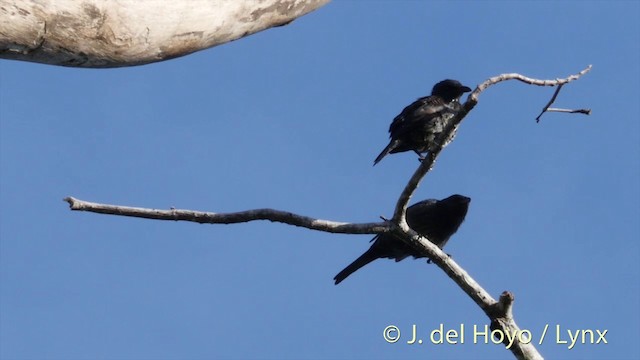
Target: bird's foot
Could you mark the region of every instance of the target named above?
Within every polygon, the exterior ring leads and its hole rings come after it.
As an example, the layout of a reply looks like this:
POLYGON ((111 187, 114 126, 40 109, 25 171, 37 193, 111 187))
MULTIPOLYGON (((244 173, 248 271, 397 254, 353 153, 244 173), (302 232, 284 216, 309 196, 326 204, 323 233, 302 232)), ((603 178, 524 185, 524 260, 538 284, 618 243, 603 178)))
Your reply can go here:
POLYGON ((418 161, 422 162, 425 158, 426 157, 424 152, 420 152, 420 151, 414 149, 413 151, 418 155, 418 161))
POLYGON ((430 154, 430 152, 429 151, 421 152, 416 151, 416 152, 418 155, 418 160, 419 162, 423 162, 430 154))

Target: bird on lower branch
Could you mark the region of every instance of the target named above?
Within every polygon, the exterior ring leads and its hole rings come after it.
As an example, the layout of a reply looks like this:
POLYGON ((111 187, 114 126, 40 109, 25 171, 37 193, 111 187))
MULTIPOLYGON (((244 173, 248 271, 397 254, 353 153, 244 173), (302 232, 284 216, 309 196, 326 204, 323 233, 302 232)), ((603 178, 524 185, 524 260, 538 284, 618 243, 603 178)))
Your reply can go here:
MULTIPOLYGON (((426 237, 433 243, 442 249, 450 238, 458 229, 464 220, 467 214, 470 198, 456 194, 442 200, 432 199, 421 201, 407 208, 406 217, 409 227, 421 235, 426 237)), ((412 255, 415 259, 427 257, 402 240, 389 233, 377 235, 372 239, 373 243, 368 250, 334 277, 336 286, 354 272, 373 261, 380 258, 394 259, 398 262, 412 255)))

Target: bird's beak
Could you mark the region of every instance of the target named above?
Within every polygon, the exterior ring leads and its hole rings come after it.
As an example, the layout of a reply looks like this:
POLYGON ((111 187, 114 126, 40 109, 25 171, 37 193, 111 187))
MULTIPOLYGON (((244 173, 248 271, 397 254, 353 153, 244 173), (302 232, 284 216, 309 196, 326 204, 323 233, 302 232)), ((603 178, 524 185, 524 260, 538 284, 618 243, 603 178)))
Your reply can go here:
POLYGON ((472 89, 466 86, 462 86, 461 89, 463 93, 469 92, 473 90, 472 89))

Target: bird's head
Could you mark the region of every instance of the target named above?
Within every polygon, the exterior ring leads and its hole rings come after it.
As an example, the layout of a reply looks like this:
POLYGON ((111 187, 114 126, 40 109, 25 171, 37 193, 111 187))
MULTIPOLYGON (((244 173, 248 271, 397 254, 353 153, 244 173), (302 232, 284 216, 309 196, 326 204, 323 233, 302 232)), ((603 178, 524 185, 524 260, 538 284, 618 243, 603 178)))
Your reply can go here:
POLYGON ((449 196, 449 197, 439 201, 441 203, 449 205, 463 207, 468 208, 468 206, 471 200, 470 198, 462 195, 457 194, 449 196))
POLYGON ((442 249, 448 240, 458 229, 466 217, 471 199, 462 195, 456 194, 441 200, 430 199, 419 202, 407 208, 407 221, 410 227, 417 232, 428 237, 432 242, 442 249))
POLYGON ((431 95, 435 96, 439 96, 447 102, 459 99, 464 93, 472 91, 469 87, 463 85, 457 80, 446 79, 438 83, 433 87, 431 95))

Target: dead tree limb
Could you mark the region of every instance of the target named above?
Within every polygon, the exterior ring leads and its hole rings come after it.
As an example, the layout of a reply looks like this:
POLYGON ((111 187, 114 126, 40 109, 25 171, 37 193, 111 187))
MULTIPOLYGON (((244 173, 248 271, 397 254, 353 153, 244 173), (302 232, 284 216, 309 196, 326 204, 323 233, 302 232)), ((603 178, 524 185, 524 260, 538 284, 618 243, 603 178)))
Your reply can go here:
POLYGON ((147 1, 61 0, 0 0, 0 58, 74 67, 101 68, 132 66, 171 59, 232 41, 272 27, 284 25, 326 4, 328 0, 197 0, 147 1))
POLYGON ((174 209, 164 210, 104 204, 85 201, 70 197, 63 199, 69 203, 71 210, 85 211, 104 214, 160 220, 185 221, 207 224, 233 224, 259 220, 266 220, 331 233, 362 234, 376 234, 391 231, 391 225, 386 222, 370 223, 348 223, 317 219, 288 212, 271 209, 259 209, 230 213, 219 213, 174 209))
POLYGON ((536 118, 536 122, 539 122, 542 115, 547 112, 554 112, 575 113, 579 113, 587 115, 590 115, 591 111, 590 109, 577 109, 573 110, 569 109, 549 108, 555 101, 558 95, 564 84, 562 84, 557 87, 552 97, 549 101, 545 106, 541 112, 536 118))
POLYGON ((549 101, 545 106, 541 112, 536 119, 536 122, 539 122, 541 117, 544 113, 548 111, 549 107, 554 103, 559 93, 564 85, 565 84, 560 84, 556 89, 552 97, 549 101))
MULTIPOLYGON (((423 178, 432 168, 443 147, 442 144, 428 155, 420 164, 401 193, 395 207, 393 218, 386 222, 356 224, 323 220, 272 209, 260 209, 231 213, 210 213, 176 209, 166 210, 127 207, 87 202, 70 197, 65 198, 72 210, 86 211, 105 214, 136 217, 161 220, 190 221, 199 223, 228 224, 246 222, 257 220, 268 220, 325 232, 355 234, 376 234, 386 232, 394 232, 399 238, 418 249, 447 274, 485 313, 491 321, 491 329, 502 333, 505 338, 505 346, 519 359, 543 359, 531 342, 533 339, 520 329, 513 318, 512 307, 514 296, 508 292, 504 292, 497 301, 485 290, 460 266, 439 248, 426 238, 419 235, 408 226, 405 218, 407 205, 423 178)), ((541 80, 526 77, 517 73, 503 74, 489 79, 482 83, 469 95, 462 108, 441 135, 444 139, 454 136, 455 131, 465 117, 477 104, 479 94, 490 86, 506 80, 518 80, 531 85, 544 86, 561 86, 575 80, 590 71, 590 66, 575 75, 555 80, 541 80)), ((557 95, 558 91, 546 107, 546 111, 557 95)))

